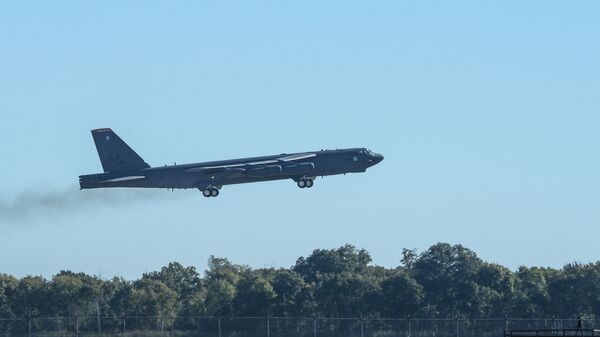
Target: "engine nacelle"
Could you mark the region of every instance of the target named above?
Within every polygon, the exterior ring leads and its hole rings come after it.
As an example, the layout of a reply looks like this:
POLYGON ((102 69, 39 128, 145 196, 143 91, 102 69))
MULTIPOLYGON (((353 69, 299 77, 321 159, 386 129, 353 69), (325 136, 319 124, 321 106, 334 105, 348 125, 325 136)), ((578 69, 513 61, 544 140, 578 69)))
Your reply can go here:
POLYGON ((312 172, 315 168, 315 167, 314 163, 310 162, 306 163, 303 163, 291 165, 283 167, 283 173, 289 175, 303 175, 312 172))
POLYGON ((282 173, 282 167, 279 165, 267 165, 262 167, 251 169, 247 171, 247 176, 250 177, 269 177, 279 175, 283 174, 282 173))

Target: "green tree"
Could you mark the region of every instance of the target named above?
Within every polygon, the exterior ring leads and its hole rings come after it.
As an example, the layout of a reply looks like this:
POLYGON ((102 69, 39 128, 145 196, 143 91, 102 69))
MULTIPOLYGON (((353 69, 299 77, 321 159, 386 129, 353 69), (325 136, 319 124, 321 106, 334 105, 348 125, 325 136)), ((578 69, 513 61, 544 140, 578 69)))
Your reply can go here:
POLYGON ((372 261, 368 252, 363 249, 359 250, 351 245, 345 245, 339 248, 330 250, 316 250, 307 258, 300 257, 293 269, 303 277, 305 282, 314 287, 314 296, 317 306, 318 314, 324 316, 343 316, 368 315, 370 307, 369 300, 379 288, 378 280, 373 270, 369 265, 372 261))
POLYGON ((481 303, 480 310, 480 316, 487 317, 500 317, 512 314, 512 305, 515 295, 515 278, 513 273, 507 268, 497 264, 489 263, 482 263, 477 276, 478 288, 478 294, 481 303))
POLYGON ((176 309, 177 293, 158 280, 146 279, 142 278, 134 283, 129 302, 129 312, 131 315, 142 316, 154 316, 173 317, 176 313, 176 309))
POLYGON ((102 302, 103 312, 112 317, 120 317, 121 315, 128 314, 130 297, 133 289, 132 283, 120 277, 114 277, 113 279, 103 282, 102 287, 103 300, 102 302))
POLYGON ((567 317, 576 317, 582 314, 587 314, 591 315, 600 313, 600 262, 585 264, 573 263, 565 265, 560 272, 550 276, 546 275, 546 279, 548 284, 548 291, 550 300, 548 308, 552 314, 567 317))
POLYGON ((14 297, 12 301, 14 314, 19 317, 25 317, 29 315, 36 316, 51 315, 53 304, 49 299, 48 283, 45 279, 39 276, 28 276, 19 280, 19 282, 14 294, 14 297))
POLYGON ((388 317, 401 318, 410 315, 414 315, 419 309, 423 300, 423 289, 411 275, 402 269, 397 269, 381 283, 381 291, 379 294, 380 301, 379 311, 383 317, 388 317))
POLYGON ((270 283, 256 271, 245 271, 236 286, 236 290, 234 302, 234 306, 235 314, 241 316, 260 316, 270 314, 270 310, 275 297, 275 293, 270 283))
MULTIPOLYGON (((387 269, 373 265, 368 251, 348 245, 333 249, 316 249, 306 258, 300 257, 291 269, 268 268, 253 270, 249 267, 233 264, 227 259, 211 256, 205 273, 202 278, 193 267, 185 267, 175 261, 157 271, 145 274, 140 280, 132 282, 119 278, 104 280, 82 273, 62 271, 49 281, 41 277, 30 276, 19 279, 0 273, 0 318, 62 316, 78 314, 82 316, 108 316, 117 322, 121 314, 145 316, 190 316, 203 315, 220 316, 241 315, 261 316, 267 313, 279 316, 357 316, 370 317, 441 316, 500 317, 505 315, 521 317, 600 315, 600 262, 587 264, 571 263, 560 269, 533 267, 521 267, 515 272, 497 264, 483 262, 474 252, 462 246, 438 243, 419 255, 415 250, 403 249, 400 268, 387 269)), ((97 319, 86 323, 88 328, 96 330, 97 319)), ((52 329, 63 329, 58 322, 52 329)), ((179 323, 195 326, 193 321, 179 323)))
POLYGON ((81 315, 93 315, 97 316, 101 315, 100 308, 100 302, 103 298, 101 291, 102 281, 94 277, 81 273, 75 273, 68 271, 62 271, 54 276, 49 284, 49 297, 53 304, 53 313, 60 316, 81 315))
POLYGON ((548 291, 548 287, 546 279, 547 269, 536 267, 529 268, 521 266, 516 273, 515 277, 516 283, 516 287, 515 302, 513 312, 514 315, 526 317, 540 317, 544 316, 545 310, 549 304, 550 298, 548 291))
POLYGON ((446 317, 457 315, 479 316, 481 312, 481 304, 478 294, 477 276, 482 263, 475 253, 460 245, 452 245, 445 243, 437 243, 419 256, 410 270, 416 280, 423 286, 425 294, 426 314, 436 314, 446 317))
POLYGON ((158 280, 160 281, 176 292, 179 300, 184 301, 188 299, 196 290, 200 286, 201 282, 200 276, 196 270, 196 268, 192 266, 185 267, 176 262, 172 262, 167 265, 169 266, 162 267, 160 271, 148 273, 143 275, 143 278, 158 280))
POLYGON ((15 277, 5 274, 0 274, 0 318, 11 318, 15 317, 12 307, 12 298, 14 298, 19 281, 15 277))
POLYGON ((313 290, 310 286, 306 284, 300 274, 292 270, 284 269, 278 269, 269 271, 269 277, 271 285, 275 294, 272 307, 273 315, 280 316, 299 316, 303 315, 308 316, 312 315, 315 311, 316 307, 313 290))
POLYGON ((161 271, 148 273, 143 275, 143 278, 156 280, 160 281, 176 292, 178 296, 177 301, 177 312, 182 314, 187 313, 191 310, 191 306, 197 307, 197 301, 198 299, 197 292, 201 290, 201 278, 194 266, 185 267, 176 262, 171 262, 168 266, 162 267, 161 271), (190 303, 194 294, 194 305, 190 303))
POLYGON ((402 267, 406 269, 411 269, 416 261, 418 257, 418 254, 416 249, 411 249, 403 248, 402 251, 402 256, 403 256, 401 260, 402 267))
POLYGON ((207 315, 206 301, 207 295, 207 290, 203 287, 198 287, 189 297, 185 304, 183 309, 182 314, 186 316, 200 316, 207 315))
POLYGON ((301 257, 297 260, 296 264, 292 269, 297 272, 303 277, 306 282, 319 282, 321 274, 339 274, 344 272, 355 273, 363 271, 373 261, 367 251, 363 249, 359 250, 352 245, 347 244, 339 248, 330 250, 317 249, 307 258, 301 257))
POLYGON ((222 258, 218 258, 211 256, 208 262, 208 268, 205 279, 206 287, 206 299, 205 304, 208 315, 216 316, 230 316, 234 314, 233 304, 236 293, 236 287, 241 277, 240 275, 250 268, 232 264, 229 260, 222 258))

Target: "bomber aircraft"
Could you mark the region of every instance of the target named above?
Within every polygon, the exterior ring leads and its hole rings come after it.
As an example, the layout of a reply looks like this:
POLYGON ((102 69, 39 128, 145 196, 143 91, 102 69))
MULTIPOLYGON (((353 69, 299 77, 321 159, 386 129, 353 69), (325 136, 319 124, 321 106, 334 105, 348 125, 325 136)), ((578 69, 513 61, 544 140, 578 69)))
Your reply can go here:
POLYGON ((236 159, 188 164, 151 167, 114 132, 109 128, 100 128, 91 131, 104 172, 79 176, 80 189, 119 187, 180 189, 198 188, 206 198, 219 196, 219 190, 225 185, 285 179, 292 179, 301 188, 309 188, 313 186, 315 177, 360 172, 382 161, 384 157, 365 148, 356 148, 333 150, 326 150, 236 159))

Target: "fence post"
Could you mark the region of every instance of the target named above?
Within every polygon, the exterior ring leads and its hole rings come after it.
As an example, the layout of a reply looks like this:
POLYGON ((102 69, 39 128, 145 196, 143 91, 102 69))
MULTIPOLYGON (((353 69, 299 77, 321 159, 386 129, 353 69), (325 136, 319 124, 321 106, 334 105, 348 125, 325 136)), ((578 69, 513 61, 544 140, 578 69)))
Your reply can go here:
POLYGON ((221 337, 221 317, 218 317, 218 337, 221 337))
POLYGON ((28 337, 31 337, 31 316, 28 312, 27 318, 28 328, 28 337))
POLYGON ((457 315, 455 319, 456 323, 456 337, 459 337, 459 319, 457 315))
POLYGON ((267 311, 266 321, 267 325, 266 327, 266 331, 267 337, 270 337, 270 317, 268 312, 267 311))
POLYGON ((76 337, 79 337, 79 322, 78 315, 79 314, 75 313, 76 327, 76 337))
POLYGON ((408 315, 407 320, 408 328, 407 337, 411 337, 411 322, 410 315, 408 315))
POLYGON ((171 322, 171 336, 169 337, 173 337, 174 335, 174 331, 175 317, 172 317, 171 322))
POLYGON ((125 315, 126 314, 122 313, 122 333, 124 337, 126 333, 126 320, 125 315))
POLYGON ((164 326, 164 317, 161 316, 160 318, 161 326, 161 336, 164 337, 165 337, 164 326))
POLYGON ((364 321, 362 317, 360 319, 361 333, 361 337, 364 337, 364 321))
POLYGON ((317 320, 315 315, 313 315, 313 337, 317 337, 317 320))
POLYGON ((101 320, 100 311, 99 302, 97 299, 95 303, 96 307, 96 314, 97 318, 98 332, 100 335, 102 332, 101 320))

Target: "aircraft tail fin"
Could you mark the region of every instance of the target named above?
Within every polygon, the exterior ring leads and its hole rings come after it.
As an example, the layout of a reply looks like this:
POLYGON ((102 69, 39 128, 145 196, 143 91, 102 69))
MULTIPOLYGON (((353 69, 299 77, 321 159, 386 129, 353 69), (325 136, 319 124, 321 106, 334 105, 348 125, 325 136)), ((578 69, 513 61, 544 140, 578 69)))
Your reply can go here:
POLYGON ((91 131, 98 153, 104 172, 124 171, 142 169, 151 167, 133 150, 115 133, 109 128, 103 128, 101 129, 95 129, 91 131))

